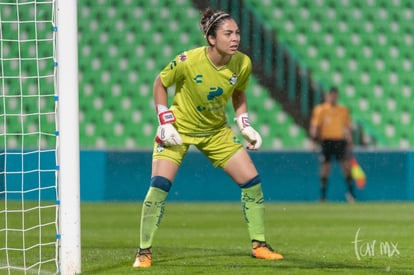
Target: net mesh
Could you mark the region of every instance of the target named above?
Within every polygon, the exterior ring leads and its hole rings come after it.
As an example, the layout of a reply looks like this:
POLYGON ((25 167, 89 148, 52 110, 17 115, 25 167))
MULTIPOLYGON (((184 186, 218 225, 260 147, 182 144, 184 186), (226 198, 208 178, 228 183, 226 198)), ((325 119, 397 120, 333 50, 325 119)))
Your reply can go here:
POLYGON ((42 274, 55 273, 57 269, 58 230, 57 225, 58 212, 57 193, 57 165, 56 150, 58 133, 56 122, 57 97, 55 92, 56 82, 55 41, 55 0, 39 0, 35 1, 21 0, 0 1, 0 139, 0 274, 42 274))

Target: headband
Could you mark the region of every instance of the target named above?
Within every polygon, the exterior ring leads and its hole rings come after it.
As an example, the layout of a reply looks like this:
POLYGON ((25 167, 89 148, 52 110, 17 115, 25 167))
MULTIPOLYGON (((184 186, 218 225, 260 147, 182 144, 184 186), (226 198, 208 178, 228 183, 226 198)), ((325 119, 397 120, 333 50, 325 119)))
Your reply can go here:
POLYGON ((207 24, 207 27, 205 32, 205 36, 207 36, 208 33, 213 25, 221 19, 225 17, 229 17, 231 16, 227 13, 222 12, 218 12, 214 14, 210 17, 210 18, 207 24))

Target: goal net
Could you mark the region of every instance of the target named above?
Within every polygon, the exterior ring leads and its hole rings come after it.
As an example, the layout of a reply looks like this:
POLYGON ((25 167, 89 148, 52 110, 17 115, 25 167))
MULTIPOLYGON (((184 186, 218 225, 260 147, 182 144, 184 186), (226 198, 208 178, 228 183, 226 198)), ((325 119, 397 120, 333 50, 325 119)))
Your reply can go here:
POLYGON ((60 170, 59 155, 60 123, 59 116, 58 61, 56 47, 57 43, 56 0, 0 0, 0 206, 0 274, 50 274, 61 273, 59 261, 59 251, 61 244, 61 231, 59 227, 60 206, 59 185, 60 170))

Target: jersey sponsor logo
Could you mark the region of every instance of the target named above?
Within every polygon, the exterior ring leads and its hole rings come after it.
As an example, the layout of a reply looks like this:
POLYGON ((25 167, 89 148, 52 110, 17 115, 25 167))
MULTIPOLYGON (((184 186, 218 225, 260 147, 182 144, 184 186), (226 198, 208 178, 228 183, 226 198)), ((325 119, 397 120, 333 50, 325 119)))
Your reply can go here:
POLYGON ((206 107, 204 107, 200 105, 198 107, 197 105, 197 110, 200 112, 204 111, 205 109, 206 111, 206 107))
POLYGON ((206 111, 210 112, 214 112, 219 111, 223 109, 223 107, 222 105, 218 105, 213 103, 213 104, 206 103, 205 106, 199 105, 195 108, 200 112, 206 111))
POLYGON ((223 89, 220 87, 211 87, 210 90, 209 94, 207 95, 207 99, 210 100, 214 100, 214 98, 215 98, 222 95, 223 93, 223 89))
POLYGON ((222 95, 223 95, 224 91, 221 87, 211 87, 207 97, 208 102, 203 103, 202 105, 199 105, 195 108, 200 112, 207 111, 211 112, 215 112, 219 110, 222 110, 223 108, 222 104, 219 103, 221 102, 213 101, 213 100, 218 97, 222 95))
POLYGON ((201 74, 197 74, 193 79, 195 82, 199 84, 199 83, 203 83, 202 82, 203 75, 201 74))

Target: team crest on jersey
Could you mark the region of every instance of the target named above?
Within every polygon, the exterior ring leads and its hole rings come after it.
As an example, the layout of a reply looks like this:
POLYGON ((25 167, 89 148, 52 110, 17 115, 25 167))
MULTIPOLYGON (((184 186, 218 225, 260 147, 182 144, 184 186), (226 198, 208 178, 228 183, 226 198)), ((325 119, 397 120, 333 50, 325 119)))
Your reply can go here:
POLYGON ((187 56, 186 52, 184 52, 178 56, 178 60, 179 62, 183 62, 187 60, 187 56))
POLYGON ((234 73, 230 79, 229 81, 231 85, 234 85, 237 81, 238 78, 236 74, 234 73))

